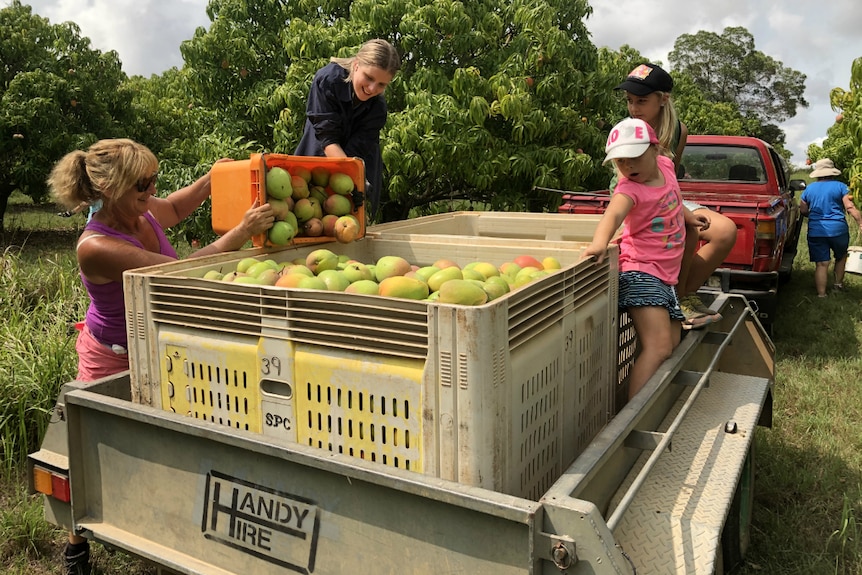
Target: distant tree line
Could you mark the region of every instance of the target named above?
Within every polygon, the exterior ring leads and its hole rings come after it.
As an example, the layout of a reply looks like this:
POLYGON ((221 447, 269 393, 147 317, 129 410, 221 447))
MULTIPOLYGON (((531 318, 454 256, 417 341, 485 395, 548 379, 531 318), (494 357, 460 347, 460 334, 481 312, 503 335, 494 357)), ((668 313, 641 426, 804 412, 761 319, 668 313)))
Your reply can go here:
MULTIPOLYGON (((333 56, 350 56, 363 41, 377 37, 389 40, 403 55, 403 68, 386 92, 390 115, 382 134, 388 219, 473 206, 498 210, 556 210, 560 197, 537 189, 586 190, 606 187, 611 173, 601 163, 608 128, 627 114, 623 96, 612 89, 644 57, 628 45, 615 52, 593 46, 585 22, 592 12, 587 0, 429 2, 414 10, 405 0, 307 0, 251 3, 243 0, 211 0, 206 10, 211 24, 180 45, 185 65, 148 78, 125 75, 116 52, 95 51, 74 23, 52 24, 16 0, 0 11, 0 216, 5 213, 9 196, 17 190, 39 202, 46 200, 45 178, 54 162, 65 153, 106 137, 131 137, 148 145, 161 159, 160 192, 167 193, 199 176, 219 157, 247 158, 251 152, 292 153, 301 136, 307 92, 314 72, 333 56)), ((704 32, 679 36, 665 66, 675 77, 674 97, 682 119, 693 133, 741 134, 759 136, 783 151, 784 135, 777 125, 804 107, 805 76, 756 50, 750 32, 738 26, 719 34, 704 32)), ((179 232, 188 239, 212 236, 206 205, 179 232)))

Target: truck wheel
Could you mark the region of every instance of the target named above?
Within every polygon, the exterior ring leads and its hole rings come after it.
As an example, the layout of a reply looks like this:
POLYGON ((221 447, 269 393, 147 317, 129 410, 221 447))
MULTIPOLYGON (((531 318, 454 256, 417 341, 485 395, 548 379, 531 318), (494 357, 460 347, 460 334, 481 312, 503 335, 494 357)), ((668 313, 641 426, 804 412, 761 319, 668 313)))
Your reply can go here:
POLYGON ((754 497, 754 471, 755 467, 754 448, 753 440, 743 466, 743 470, 734 495, 722 533, 721 539, 722 557, 723 568, 729 573, 740 566, 743 562, 749 546, 754 497))

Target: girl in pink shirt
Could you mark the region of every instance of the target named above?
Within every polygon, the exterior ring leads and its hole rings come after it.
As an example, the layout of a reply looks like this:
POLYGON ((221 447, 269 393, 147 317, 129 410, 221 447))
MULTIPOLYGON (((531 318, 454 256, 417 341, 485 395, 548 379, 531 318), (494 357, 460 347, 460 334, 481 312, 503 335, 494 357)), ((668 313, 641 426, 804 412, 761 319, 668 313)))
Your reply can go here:
POLYGON ((601 262, 613 235, 621 224, 625 224, 620 244, 619 308, 628 310, 640 343, 641 350, 633 366, 629 384, 629 399, 637 393, 670 355, 680 340, 681 323, 684 319, 674 287, 677 282, 683 253, 686 220, 700 229, 708 225, 708 219, 698 217, 684 208, 672 160, 660 152, 659 142, 652 127, 642 120, 630 118, 622 121, 611 130, 606 146, 606 157, 603 163, 613 160, 620 176, 619 183, 583 257, 594 256, 601 262))

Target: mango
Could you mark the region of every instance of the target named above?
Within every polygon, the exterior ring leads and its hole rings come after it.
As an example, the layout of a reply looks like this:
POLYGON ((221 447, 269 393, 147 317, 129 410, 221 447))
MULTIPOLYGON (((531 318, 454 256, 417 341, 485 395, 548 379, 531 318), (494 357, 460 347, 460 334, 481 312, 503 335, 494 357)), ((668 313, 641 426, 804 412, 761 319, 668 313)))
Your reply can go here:
POLYGON ((433 266, 424 266, 415 270, 415 277, 424 281, 427 283, 427 281, 432 275, 440 270, 440 268, 433 266))
POLYGON ((464 269, 470 269, 479 272, 485 280, 490 277, 500 275, 499 271, 495 265, 491 263, 483 261, 476 261, 467 265, 464 269))
POLYGON ((375 281, 368 279, 364 279, 351 283, 344 291, 347 293, 355 293, 373 295, 379 295, 379 285, 375 281))
POLYGON ((458 280, 463 280, 463 272, 458 266, 451 266, 444 268, 430 276, 427 283, 430 290, 433 291, 438 291, 446 282, 457 279, 458 280))
POLYGON ((470 280, 457 279, 453 279, 444 283, 439 290, 438 302, 473 306, 483 304, 488 301, 488 295, 481 286, 470 280))
POLYGON ((483 289, 488 296, 488 301, 492 301, 504 295, 510 291, 509 283, 502 276, 493 276, 484 281, 483 289))
POLYGON ((383 279, 379 284, 378 289, 378 295, 383 296, 419 300, 427 298, 430 292, 427 284, 418 279, 401 276, 392 276, 383 279))
POLYGON ((398 256, 381 256, 374 265, 375 277, 379 283, 384 279, 395 276, 402 276, 412 269, 411 265, 405 258, 398 256))

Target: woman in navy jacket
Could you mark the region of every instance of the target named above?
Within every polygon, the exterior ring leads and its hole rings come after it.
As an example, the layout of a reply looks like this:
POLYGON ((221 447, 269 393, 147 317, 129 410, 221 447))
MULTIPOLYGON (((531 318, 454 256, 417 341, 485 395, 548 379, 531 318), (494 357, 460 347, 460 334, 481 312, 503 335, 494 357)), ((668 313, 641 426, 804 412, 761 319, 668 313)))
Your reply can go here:
POLYGON ((349 58, 332 58, 330 63, 318 70, 312 82, 307 102, 306 121, 302 138, 295 152, 297 156, 358 157, 364 160, 367 181, 366 192, 369 203, 369 216, 374 219, 380 206, 382 183, 382 158, 379 140, 380 131, 387 120, 387 107, 383 93, 401 66, 401 59, 394 47, 385 40, 373 39, 363 44, 355 55, 349 58))

